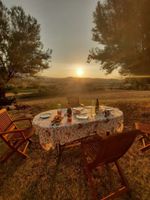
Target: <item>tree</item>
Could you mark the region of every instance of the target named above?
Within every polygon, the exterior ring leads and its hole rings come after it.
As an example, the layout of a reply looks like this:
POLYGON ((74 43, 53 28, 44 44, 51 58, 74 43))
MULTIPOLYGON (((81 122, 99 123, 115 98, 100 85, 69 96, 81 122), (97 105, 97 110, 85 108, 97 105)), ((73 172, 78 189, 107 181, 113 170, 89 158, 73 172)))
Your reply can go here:
POLYGON ((92 39, 99 44, 103 45, 103 48, 96 48, 91 49, 88 58, 88 62, 92 62, 90 61, 93 60, 100 63, 100 67, 107 73, 111 73, 114 69, 118 69, 121 74, 125 75, 129 74, 150 76, 150 14, 149 10, 150 4, 150 0, 135 0, 137 1, 129 0, 107 0, 104 2, 98 2, 96 8, 95 12, 93 14, 95 27, 92 29, 93 37, 92 39))
POLYGON ((33 75, 43 69, 47 69, 51 60, 51 56, 52 50, 44 50, 42 44, 40 40, 40 26, 35 18, 25 14, 24 10, 20 7, 13 7, 9 9, 4 6, 1 0, 0 1, 0 88, 3 88, 7 83, 11 79, 17 75, 27 74, 29 75, 33 75))

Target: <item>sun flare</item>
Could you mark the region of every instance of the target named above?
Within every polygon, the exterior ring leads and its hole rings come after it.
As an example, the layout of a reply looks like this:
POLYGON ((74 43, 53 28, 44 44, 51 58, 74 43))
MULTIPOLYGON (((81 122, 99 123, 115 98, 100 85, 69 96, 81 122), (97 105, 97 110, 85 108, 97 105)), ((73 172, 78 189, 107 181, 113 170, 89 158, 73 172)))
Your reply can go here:
POLYGON ((84 72, 83 68, 77 68, 76 71, 76 73, 78 77, 82 77, 84 73, 84 72))

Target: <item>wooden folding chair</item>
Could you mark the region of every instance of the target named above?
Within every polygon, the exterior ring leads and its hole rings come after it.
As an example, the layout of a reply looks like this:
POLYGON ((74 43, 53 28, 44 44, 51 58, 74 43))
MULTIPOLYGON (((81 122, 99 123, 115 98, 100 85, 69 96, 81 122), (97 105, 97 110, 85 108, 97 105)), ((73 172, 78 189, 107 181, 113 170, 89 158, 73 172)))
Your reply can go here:
POLYGON ((136 129, 141 131, 143 134, 143 136, 139 139, 142 141, 143 147, 139 149, 143 152, 144 152, 150 149, 150 123, 146 123, 136 122, 135 125, 136 129))
POLYGON ((124 176, 121 168, 118 162, 118 159, 122 157, 125 154, 132 144, 137 135, 141 132, 137 131, 129 131, 131 132, 127 132, 111 136, 109 136, 104 139, 100 137, 92 138, 81 142, 81 148, 83 163, 85 176, 87 177, 88 185, 91 192, 92 199, 94 200, 99 199, 104 200, 113 199, 126 192, 129 192, 129 187, 127 181, 124 176), (95 187, 93 174, 94 170, 98 169, 99 166, 103 166, 108 164, 110 163, 114 163, 120 176, 121 180, 121 187, 118 187, 118 189, 112 192, 106 196, 100 198, 98 195, 98 192, 95 187))
POLYGON ((1 109, 0 112, 0 137, 8 147, 7 151, 0 157, 0 161, 3 162, 5 161, 15 153, 15 152, 19 154, 23 157, 25 158, 29 156, 26 153, 27 148, 30 141, 31 141, 30 139, 34 132, 34 130, 32 126, 31 119, 29 118, 25 118, 14 120, 11 119, 6 110, 7 109, 1 109), (19 129, 15 123, 15 122, 24 121, 22 120, 27 120, 30 122, 30 126, 27 128, 23 129, 19 129))

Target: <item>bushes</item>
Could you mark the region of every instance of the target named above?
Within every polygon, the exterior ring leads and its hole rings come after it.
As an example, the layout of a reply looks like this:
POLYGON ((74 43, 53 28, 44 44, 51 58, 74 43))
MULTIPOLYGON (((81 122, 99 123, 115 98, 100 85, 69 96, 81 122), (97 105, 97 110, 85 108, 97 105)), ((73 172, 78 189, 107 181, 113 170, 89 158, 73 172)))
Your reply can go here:
POLYGON ((44 97, 50 97, 59 96, 60 94, 59 90, 55 87, 40 87, 35 90, 35 91, 27 93, 27 94, 20 95, 19 98, 23 99, 28 98, 36 98, 41 97, 39 98, 44 97))
POLYGON ((150 88, 150 78, 126 78, 124 81, 123 86, 122 84, 122 89, 127 89, 142 90, 149 90, 150 88))
POLYGON ((5 87, 6 91, 13 91, 15 88, 16 87, 12 84, 9 84, 5 87))
POLYGON ((55 96, 58 96, 59 94, 59 90, 55 87, 40 87, 38 90, 38 94, 36 95, 43 96, 53 96, 51 97, 55 96))

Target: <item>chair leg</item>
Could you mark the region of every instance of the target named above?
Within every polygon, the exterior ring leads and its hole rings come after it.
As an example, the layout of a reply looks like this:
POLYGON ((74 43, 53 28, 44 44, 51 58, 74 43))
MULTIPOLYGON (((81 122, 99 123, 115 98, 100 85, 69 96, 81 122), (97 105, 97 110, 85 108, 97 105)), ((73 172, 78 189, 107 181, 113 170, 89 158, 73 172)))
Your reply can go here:
POLYGON ((56 145, 57 157, 60 157, 62 153, 62 148, 60 144, 59 143, 56 145))
POLYGON ((150 150, 150 139, 149 135, 145 135, 140 138, 138 139, 141 140, 143 146, 144 147, 140 148, 140 151, 144 152, 148 150, 149 148, 150 150))
POLYGON ((150 149, 150 144, 148 144, 146 145, 139 150, 143 152, 144 152, 150 149))
POLYGON ((30 157, 26 154, 26 151, 29 144, 29 141, 27 140, 22 141, 19 145, 17 145, 15 150, 14 148, 14 154, 16 152, 17 153, 23 157, 24 158, 30 157), (19 150, 19 147, 25 143, 26 141, 25 147, 21 150, 23 151, 19 150))
POLYGON ((30 157, 26 154, 26 152, 27 148, 29 144, 29 143, 28 139, 27 141, 22 141, 17 147, 15 151, 14 152, 18 153, 20 155, 24 158, 30 157), (25 143, 26 142, 26 144, 23 150, 21 151, 20 152, 19 147, 25 143))
POLYGON ((12 150, 5 155, 7 156, 2 157, 2 159, 0 161, 2 163, 6 162, 14 153, 18 153, 20 155, 24 158, 27 158, 29 156, 25 153, 29 143, 27 140, 27 143, 24 148, 23 151, 20 151, 19 148, 25 141, 23 141, 18 145, 17 144, 16 149, 10 149, 12 150))
POLYGON ((98 195, 96 194, 98 194, 94 186, 92 175, 91 173, 93 172, 90 172, 87 168, 86 164, 84 164, 83 169, 83 171, 87 180, 87 183, 90 190, 91 196, 93 200, 98 200, 98 195))
POLYGON ((1 163, 3 163, 7 161, 7 160, 16 152, 12 150, 8 153, 7 154, 7 155, 2 157, 0 160, 1 163))
POLYGON ((22 153, 26 155, 25 153, 30 142, 28 140, 24 148, 22 153))
POLYGON ((7 161, 14 153, 18 153, 20 155, 24 158, 27 158, 28 156, 28 155, 19 151, 14 151, 12 150, 11 152, 6 155, 6 156, 1 158, 0 162, 3 163, 7 161))
POLYGON ((24 158, 28 158, 29 157, 26 153, 19 151, 16 152, 24 158))
POLYGON ((119 161, 115 161, 115 164, 118 170, 119 174, 121 178, 122 184, 126 186, 128 190, 129 192, 130 190, 129 185, 127 180, 124 175, 122 170, 118 162, 119 161))
POLYGON ((98 194, 94 186, 93 179, 91 174, 92 173, 88 171, 86 172, 87 174, 87 179, 89 188, 90 187, 92 198, 93 200, 97 200, 98 199, 98 195, 96 194, 98 194))
POLYGON ((34 141, 30 138, 27 139, 27 140, 32 143, 34 141))
MULTIPOLYGON (((97 200, 98 198, 97 194, 98 194, 94 186, 92 175, 91 173, 92 173, 88 168, 88 164, 87 164, 85 156, 83 151, 81 151, 82 155, 83 169, 84 174, 87 180, 88 186, 90 190, 91 194, 93 200, 97 200)), ((81 147, 82 149, 82 146, 81 147)))

